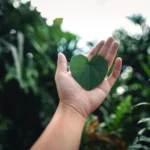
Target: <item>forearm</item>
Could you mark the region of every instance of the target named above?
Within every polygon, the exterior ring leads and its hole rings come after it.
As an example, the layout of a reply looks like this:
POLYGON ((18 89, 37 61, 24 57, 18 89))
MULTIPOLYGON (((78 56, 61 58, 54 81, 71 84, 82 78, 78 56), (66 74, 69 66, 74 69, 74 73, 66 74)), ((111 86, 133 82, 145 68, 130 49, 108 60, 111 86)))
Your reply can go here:
POLYGON ((32 150, 78 150, 80 143, 83 127, 84 127, 85 119, 72 108, 63 104, 64 103, 60 103, 51 122, 50 122, 45 130, 41 136, 31 149, 32 150))

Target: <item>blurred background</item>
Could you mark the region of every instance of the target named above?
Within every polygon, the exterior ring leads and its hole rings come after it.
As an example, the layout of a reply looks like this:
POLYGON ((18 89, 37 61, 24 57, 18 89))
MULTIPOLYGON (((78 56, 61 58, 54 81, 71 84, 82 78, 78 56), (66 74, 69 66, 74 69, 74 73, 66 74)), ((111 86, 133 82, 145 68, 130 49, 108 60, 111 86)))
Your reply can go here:
POLYGON ((130 1, 128 0, 92 0, 72 1, 66 0, 62 1, 58 0, 33 0, 29 1, 25 0, 0 0, 0 150, 28 150, 37 139, 51 119, 57 107, 59 100, 54 79, 58 52, 62 52, 67 56, 68 63, 73 55, 81 54, 85 54, 100 40, 112 36, 120 42, 118 56, 122 57, 123 61, 123 68, 120 77, 101 107, 88 117, 84 130, 81 143, 80 150, 150 150, 150 23, 149 8, 150 4, 149 0, 130 1))

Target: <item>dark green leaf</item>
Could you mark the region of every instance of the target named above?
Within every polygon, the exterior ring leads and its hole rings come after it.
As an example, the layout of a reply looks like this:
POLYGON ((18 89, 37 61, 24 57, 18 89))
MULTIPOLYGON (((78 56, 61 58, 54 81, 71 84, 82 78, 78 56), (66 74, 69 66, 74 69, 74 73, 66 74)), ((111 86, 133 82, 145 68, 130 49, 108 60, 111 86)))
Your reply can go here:
POLYGON ((150 103, 145 102, 141 102, 143 103, 140 103, 136 105, 133 107, 131 108, 133 109, 139 106, 144 106, 142 105, 149 106, 150 106, 150 103))
POLYGON ((143 118, 139 120, 138 123, 139 125, 139 123, 148 122, 150 121, 150 118, 143 118))
POLYGON ((139 141, 148 142, 150 143, 150 138, 149 138, 145 136, 141 136, 139 140, 139 141))
POLYGON ((98 56, 98 55, 93 57, 90 61, 89 63, 88 59, 84 56, 82 55, 79 55, 72 57, 70 65, 70 69, 73 76, 78 83, 83 86, 86 90, 90 90, 92 89, 101 83, 104 79, 107 73, 108 67, 108 62, 102 56, 98 56))
POLYGON ((150 127, 146 128, 144 128, 139 131, 138 134, 138 135, 142 136, 141 135, 148 130, 150 130, 150 127))

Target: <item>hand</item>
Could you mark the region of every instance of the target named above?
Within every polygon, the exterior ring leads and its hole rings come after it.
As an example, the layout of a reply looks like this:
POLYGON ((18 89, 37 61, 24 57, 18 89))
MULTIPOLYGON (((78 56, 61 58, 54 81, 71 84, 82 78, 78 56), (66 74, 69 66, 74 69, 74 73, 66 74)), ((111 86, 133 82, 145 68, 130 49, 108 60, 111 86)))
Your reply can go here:
MULTIPOLYGON (((61 53, 59 53, 58 56, 57 69, 55 77, 58 92, 60 100, 60 104, 61 103, 66 106, 74 109, 74 110, 85 118, 92 112, 100 106, 100 105, 108 94, 116 80, 118 79, 122 66, 122 59, 120 58, 116 58, 113 70, 110 76, 105 78, 103 82, 99 85, 90 91, 88 91, 81 87, 72 76, 70 72, 67 72, 67 61, 65 56, 61 53)), ((109 69, 111 67, 117 52, 119 44, 117 41, 115 41, 113 37, 109 37, 106 42, 104 41, 100 41, 89 53, 87 57, 89 61, 93 56, 98 55, 104 56, 106 60, 107 60, 109 65, 109 69)))

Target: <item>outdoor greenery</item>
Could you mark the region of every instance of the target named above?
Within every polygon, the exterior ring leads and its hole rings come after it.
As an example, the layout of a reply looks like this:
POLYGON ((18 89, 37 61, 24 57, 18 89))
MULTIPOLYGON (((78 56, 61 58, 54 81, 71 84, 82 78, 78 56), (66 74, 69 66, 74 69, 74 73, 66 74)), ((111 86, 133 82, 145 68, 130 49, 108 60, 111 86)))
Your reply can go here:
MULTIPOLYGON (((30 2, 23 4, 16 0, 1 0, 0 3, 0 150, 24 150, 29 149, 42 132, 54 113, 58 103, 58 97, 54 77, 56 68, 57 56, 58 52, 63 52, 66 56, 68 61, 70 61, 71 57, 76 54, 84 54, 83 50, 78 47, 78 43, 80 39, 78 36, 69 32, 65 32, 60 28, 63 21, 62 17, 54 20, 53 25, 49 26, 46 23, 46 19, 42 18, 37 9, 32 7, 30 2)), ((141 34, 136 34, 132 35, 123 29, 119 29, 114 32, 114 37, 120 41, 118 56, 122 57, 123 61, 123 68, 119 79, 100 108, 90 115, 85 126, 81 143, 80 150, 150 150, 150 144, 150 80, 150 28, 146 23, 146 19, 140 15, 133 15, 127 18, 142 29, 141 30, 141 34)), ((91 47, 95 43, 87 42, 87 46, 91 47)))

